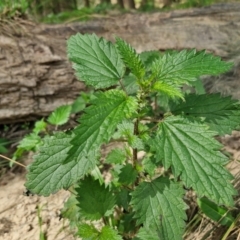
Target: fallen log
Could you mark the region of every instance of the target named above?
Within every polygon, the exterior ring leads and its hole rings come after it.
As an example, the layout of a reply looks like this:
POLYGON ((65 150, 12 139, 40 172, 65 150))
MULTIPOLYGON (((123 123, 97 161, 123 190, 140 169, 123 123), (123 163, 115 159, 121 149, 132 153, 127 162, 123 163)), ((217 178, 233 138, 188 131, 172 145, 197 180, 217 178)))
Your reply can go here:
POLYGON ((158 50, 191 48, 204 49, 227 60, 234 61, 235 65, 232 71, 219 77, 204 79, 208 91, 220 91, 226 94, 232 94, 234 98, 240 98, 240 3, 225 3, 202 8, 143 14, 137 13, 130 13, 118 15, 111 15, 97 18, 87 22, 81 22, 66 24, 51 25, 39 24, 23 20, 15 21, 1 20, 0 25, 0 124, 6 123, 33 120, 41 116, 46 116, 58 106, 72 103, 81 91, 85 89, 84 84, 77 80, 66 54, 66 41, 69 36, 78 32, 83 33, 93 33, 113 41, 116 35, 126 40, 139 52, 147 50, 158 50))

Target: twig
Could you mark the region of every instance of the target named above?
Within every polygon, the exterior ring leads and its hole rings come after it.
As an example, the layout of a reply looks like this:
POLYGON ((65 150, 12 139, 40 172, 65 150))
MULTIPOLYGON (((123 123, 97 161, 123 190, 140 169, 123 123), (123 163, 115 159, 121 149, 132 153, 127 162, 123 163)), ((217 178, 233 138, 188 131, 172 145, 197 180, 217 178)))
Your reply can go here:
POLYGON ((15 163, 20 166, 25 168, 27 167, 23 164, 9 158, 5 156, 0 154, 0 157, 11 162, 15 163))

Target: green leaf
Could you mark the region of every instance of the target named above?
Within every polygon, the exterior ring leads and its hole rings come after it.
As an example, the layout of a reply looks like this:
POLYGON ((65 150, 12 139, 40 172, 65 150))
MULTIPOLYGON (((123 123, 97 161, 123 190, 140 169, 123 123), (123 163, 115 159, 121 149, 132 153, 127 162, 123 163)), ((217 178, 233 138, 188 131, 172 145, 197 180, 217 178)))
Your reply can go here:
POLYGON ((91 172, 92 173, 90 173, 92 177, 96 180, 98 180, 100 184, 103 184, 104 183, 104 179, 101 173, 99 168, 96 166, 95 167, 91 172))
MULTIPOLYGON (((15 160, 22 156, 25 151, 36 151, 42 143, 42 139, 35 133, 32 133, 25 136, 24 137, 19 143, 18 147, 17 145, 17 149, 14 153, 13 158, 15 160)), ((10 165, 12 166, 11 163, 10 165)))
POLYGON ((8 151, 8 150, 5 146, 9 144, 10 142, 6 139, 4 138, 0 138, 0 153, 7 153, 8 151))
POLYGON ((106 40, 102 38, 98 38, 95 34, 90 35, 88 34, 83 35, 78 33, 70 38, 67 43, 67 50, 69 59, 74 63, 73 66, 77 73, 77 76, 82 80, 86 82, 86 84, 94 86, 96 88, 106 88, 117 84, 119 80, 124 76, 125 68, 120 55, 114 45, 106 40))
POLYGON ((198 193, 199 197, 206 196, 219 204, 233 205, 232 195, 236 193, 230 181, 233 177, 223 166, 229 159, 220 152, 221 144, 213 138, 216 134, 216 133, 208 129, 208 127, 197 122, 192 122, 179 116, 179 117, 172 116, 165 119, 160 125, 155 138, 151 143, 151 144, 156 151, 158 159, 163 161, 163 165, 165 169, 171 167, 175 177, 181 176, 180 177, 187 187, 191 187, 198 193))
POLYGON ((198 77, 195 81, 191 82, 191 84, 195 89, 196 94, 200 95, 201 94, 206 94, 206 91, 204 87, 203 81, 199 78, 198 77))
POLYGON ((158 59, 160 58, 161 54, 159 51, 145 51, 141 53, 140 56, 140 57, 147 69, 149 69, 153 62, 158 59))
POLYGON ((119 182, 125 185, 129 185, 134 183, 137 177, 137 172, 133 167, 131 164, 126 164, 121 170, 121 171, 119 175, 119 182))
POLYGON ((129 194, 129 191, 127 189, 123 188, 122 189, 121 187, 120 192, 117 193, 116 196, 117 205, 124 208, 127 212, 128 211, 129 205, 130 200, 131 198, 129 194))
POLYGON ((129 117, 136 112, 137 106, 137 102, 135 98, 131 97, 127 97, 123 91, 117 90, 110 90, 106 92, 101 92, 98 94, 96 99, 92 100, 93 105, 85 109, 85 114, 81 117, 80 121, 80 125, 74 130, 75 136, 71 142, 73 146, 69 152, 69 157, 67 161, 72 159, 73 156, 78 161, 83 157, 87 156, 93 151, 98 151, 102 143, 107 143, 112 136, 117 126, 124 118, 129 117))
POLYGON ((129 211, 125 212, 124 213, 121 217, 120 222, 118 226, 118 229, 120 233, 123 233, 123 235, 126 235, 127 232, 129 236, 130 235, 136 231, 136 222, 133 216, 134 216, 134 213, 130 212, 130 213, 127 212, 129 211))
POLYGON ((122 167, 123 169, 123 164, 115 164, 117 165, 113 165, 113 167, 110 172, 112 177, 111 182, 113 185, 119 187, 117 186, 121 186, 121 185, 118 180, 119 180, 119 175, 121 171, 122 167))
POLYGON ((119 236, 117 232, 108 226, 104 226, 101 230, 99 237, 98 236, 97 240, 122 240, 122 237, 119 236))
POLYGON ((55 111, 51 113, 47 120, 47 121, 53 125, 61 125, 66 124, 70 116, 72 107, 69 105, 63 105, 54 110, 55 111))
POLYGON ((65 105, 61 106, 54 110, 55 111, 51 113, 47 120, 50 124, 57 125, 61 125, 66 124, 69 119, 71 112, 71 106, 69 105, 65 105))
POLYGON ((86 223, 81 223, 78 227, 78 232, 79 238, 80 236, 82 240, 94 240, 98 239, 99 232, 98 231, 91 223, 91 225, 86 223))
POLYGON ((121 137, 128 137, 133 135, 134 127, 134 125, 132 121, 125 120, 123 121, 119 124, 117 125, 118 131, 116 135, 116 136, 121 137))
POLYGON ((1 144, 0 145, 0 154, 3 154, 8 152, 8 149, 1 144))
POLYGON ((183 50, 179 52, 174 52, 166 53, 159 59, 154 62, 152 66, 152 71, 158 80, 162 81, 166 83, 178 83, 178 87, 185 83, 195 80, 195 78, 204 75, 217 75, 225 72, 230 70, 232 66, 232 63, 228 63, 224 62, 218 57, 211 55, 213 54, 208 54, 204 51, 200 51, 198 52, 194 49, 190 50, 183 50))
POLYGON ((165 95, 169 98, 173 99, 180 98, 183 100, 184 100, 183 94, 180 89, 174 86, 167 83, 165 83, 161 81, 156 81, 158 82, 155 82, 153 86, 153 90, 155 90, 160 93, 165 95))
POLYGON ((139 233, 138 231, 137 237, 142 240, 159 240, 159 236, 157 231, 153 229, 155 227, 151 228, 152 227, 148 228, 142 227, 141 229, 140 227, 139 233))
POLYGON ((82 223, 79 227, 78 234, 81 238, 83 240, 122 240, 122 239, 117 233, 117 232, 108 226, 104 226, 101 230, 100 232, 92 225, 90 225, 86 223, 82 223))
POLYGON ((37 146, 41 144, 42 140, 37 134, 33 133, 30 134, 25 136, 20 142, 18 146, 18 148, 21 148, 27 151, 29 151, 34 150, 37 146))
POLYGON ((90 177, 86 177, 85 179, 80 182, 80 184, 79 188, 76 188, 77 194, 77 200, 79 201, 79 205, 81 213, 83 217, 89 220, 98 220, 105 216, 106 216, 110 215, 113 211, 113 210, 115 203, 115 198, 110 191, 108 187, 105 187, 105 185, 100 185, 99 181, 98 180, 94 180, 90 177))
POLYGON ((230 226, 234 221, 234 219, 228 209, 223 206, 219 206, 213 202, 208 199, 204 197, 205 198, 197 199, 197 201, 199 206, 203 213, 211 219, 215 221, 220 223, 221 225, 230 227, 230 226))
POLYGON ((144 157, 142 161, 142 163, 144 171, 146 171, 152 178, 154 175, 156 167, 160 164, 156 164, 156 159, 152 156, 148 156, 148 155, 144 157))
MULTIPOLYGON (((129 145, 133 148, 144 149, 144 144, 143 142, 138 136, 134 135, 134 123, 130 121, 126 120, 125 120, 117 126, 118 130, 114 135, 114 138, 118 138, 125 137, 129 145)), ((142 137, 144 137, 143 135, 142 137)))
POLYGON ((136 52, 136 51, 131 45, 127 43, 122 39, 118 37, 116 39, 116 46, 123 59, 123 60, 126 65, 131 71, 138 79, 142 79, 145 73, 145 69, 140 57, 136 52))
POLYGON ((185 102, 181 102, 181 103, 177 105, 173 104, 171 109, 174 114, 181 114, 185 117, 195 117, 199 119, 203 118, 205 123, 209 126, 211 130, 218 132, 219 135, 229 134, 240 125, 240 106, 239 101, 230 99, 232 97, 223 97, 219 94, 206 94, 200 95, 190 94, 185 96, 185 102))
POLYGON ((75 226, 79 223, 80 217, 80 209, 77 204, 78 204, 78 202, 75 195, 72 194, 64 204, 64 206, 61 212, 62 217, 68 219, 70 223, 70 226, 75 226))
POLYGON ((39 148, 39 153, 35 157, 33 162, 28 168, 27 181, 25 185, 27 189, 33 193, 45 196, 49 196, 50 194, 56 192, 62 188, 67 189, 74 183, 81 178, 91 170, 95 167, 96 161, 98 154, 94 151, 87 157, 82 157, 79 161, 75 161, 73 156, 70 162, 64 163, 68 155, 68 152, 71 147, 70 142, 74 136, 63 133, 58 132, 53 136, 46 136, 43 140, 44 144, 39 148))
POLYGON ((122 240, 122 239, 117 233, 117 232, 108 226, 104 226, 101 230, 100 232, 92 225, 90 225, 86 223, 81 223, 78 229, 78 233, 82 240, 122 240))
POLYGON ((79 97, 73 102, 72 106, 71 113, 78 113, 82 111, 86 106, 86 102, 81 96, 79 97))
POLYGON ((120 148, 116 148, 112 150, 111 151, 107 156, 105 160, 106 163, 113 164, 122 164, 126 159, 126 154, 124 150, 125 149, 120 148))
POLYGON ((90 103, 89 102, 93 99, 94 99, 94 95, 93 91, 89 91, 87 92, 81 92, 79 97, 73 102, 72 107, 71 113, 78 113, 85 109, 86 105, 90 103))
POLYGON ((135 135, 133 135, 129 137, 128 142, 130 146, 134 149, 135 148, 139 150, 144 150, 144 144, 142 140, 138 137, 135 135))
POLYGON ((186 216, 185 212, 186 206, 182 199, 184 192, 180 185, 171 181, 167 178, 160 177, 156 179, 151 182, 143 182, 138 185, 132 194, 132 198, 131 203, 135 212, 135 218, 137 218, 137 225, 143 224, 144 228, 158 233, 160 239, 166 239, 177 240, 181 239, 184 231, 186 216))
POLYGON ((39 134, 41 132, 46 130, 47 124, 43 119, 41 120, 36 122, 34 127, 33 131, 35 134, 39 134))
POLYGON ((139 87, 137 83, 136 78, 134 75, 130 74, 126 76, 125 75, 123 79, 122 80, 123 86, 124 84, 124 88, 128 95, 132 95, 136 94, 139 88, 139 87))

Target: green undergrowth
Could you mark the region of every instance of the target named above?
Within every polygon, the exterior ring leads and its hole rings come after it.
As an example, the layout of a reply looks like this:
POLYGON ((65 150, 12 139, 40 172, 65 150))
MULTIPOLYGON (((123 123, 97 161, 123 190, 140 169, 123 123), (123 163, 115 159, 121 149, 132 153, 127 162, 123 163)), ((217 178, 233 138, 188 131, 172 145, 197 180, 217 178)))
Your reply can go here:
POLYGON ((237 193, 231 182, 233 177, 225 167, 229 160, 221 151, 222 146, 214 137, 229 134, 240 126, 240 103, 229 96, 222 96, 218 93, 207 94, 204 90, 200 77, 204 75, 218 75, 231 69, 232 63, 222 61, 219 57, 209 54, 204 51, 188 50, 159 52, 153 51, 137 54, 134 48, 120 38, 116 38, 116 42, 112 43, 93 34, 78 34, 69 38, 67 46, 68 57, 72 61, 77 77, 87 85, 94 89, 87 101, 82 104, 80 96, 72 106, 60 107, 50 115, 46 122, 56 126, 53 132, 38 133, 46 128, 45 121, 39 122, 32 133, 40 140, 39 144, 34 143, 36 154, 33 162, 28 168, 26 187, 31 193, 46 197, 62 189, 69 190, 72 194, 62 211, 62 216, 70 220, 70 225, 76 229, 76 235, 84 240, 91 239, 132 239, 136 240, 157 239, 175 240, 182 239, 187 219, 186 211, 188 207, 184 200, 189 189, 195 191, 199 207, 207 216, 225 226, 229 227, 234 221, 234 216, 230 211, 234 205, 233 198, 237 193), (65 124, 73 110, 83 112, 76 127, 65 131, 59 130, 58 125, 65 124), (106 155, 100 150, 109 143, 116 145, 106 155))
MULTIPOLYGON (((58 107, 51 113, 47 119, 41 119, 35 122, 30 133, 24 136, 25 137, 18 142, 17 148, 12 157, 14 161, 18 160, 19 161, 25 153, 31 151, 35 152, 43 142, 43 137, 48 136, 59 129, 63 129, 67 130, 66 127, 72 115, 80 114, 88 104, 93 97, 92 91, 88 89, 88 92, 81 92, 78 98, 70 105, 63 105, 58 107)), ((8 150, 4 146, 5 140, 2 144, 2 149, 1 146, 1 138, 0 141, 0 150, 8 150)), ((13 162, 9 165, 13 166, 13 162)))
POLYGON ((85 7, 71 11, 67 11, 61 12, 57 14, 49 14, 41 19, 42 22, 49 23, 73 22, 80 21, 87 21, 94 17, 98 16, 99 17, 103 16, 109 12, 110 11, 115 9, 119 11, 119 13, 121 12, 119 8, 115 5, 107 4, 99 4, 94 7, 88 7, 90 8, 85 7))
MULTIPOLYGON (((116 13, 120 14, 132 11, 134 9, 125 8, 120 8, 117 4, 113 4, 105 2, 102 3, 92 2, 90 7, 86 7, 82 3, 74 9, 70 11, 65 11, 63 10, 57 13, 53 11, 52 12, 44 5, 47 4, 50 6, 54 5, 56 3, 48 4, 52 1, 48 0, 39 3, 35 2, 33 3, 28 0, 14 0, 10 1, 6 0, 2 0, 0 3, 0 18, 12 18, 17 17, 34 19, 36 21, 52 24, 63 23, 75 22, 82 21, 87 21, 95 17, 101 18, 112 13, 116 14, 116 13), (39 13, 40 9, 43 9, 46 8, 42 13, 39 13)), ((172 4, 164 6, 160 3, 156 1, 148 0, 142 5, 141 1, 135 1, 136 7, 133 12, 148 12, 165 11, 169 11, 177 9, 183 9, 197 7, 202 7, 209 6, 216 3, 221 3, 224 1, 218 0, 202 0, 172 1, 168 1, 172 4)))

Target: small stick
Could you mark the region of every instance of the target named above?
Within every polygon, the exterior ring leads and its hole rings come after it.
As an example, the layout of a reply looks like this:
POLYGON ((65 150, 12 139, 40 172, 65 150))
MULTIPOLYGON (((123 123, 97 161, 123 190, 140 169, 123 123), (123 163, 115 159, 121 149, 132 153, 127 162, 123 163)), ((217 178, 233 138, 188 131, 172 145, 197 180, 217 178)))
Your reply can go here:
POLYGON ((5 156, 0 154, 0 158, 1 156, 2 158, 11 162, 13 162, 22 167, 26 168, 27 167, 23 164, 9 158, 5 156))

